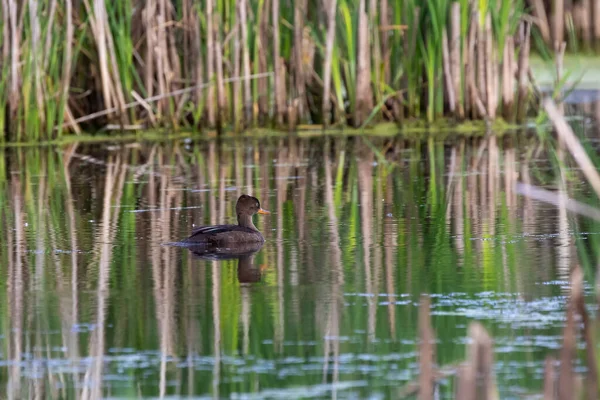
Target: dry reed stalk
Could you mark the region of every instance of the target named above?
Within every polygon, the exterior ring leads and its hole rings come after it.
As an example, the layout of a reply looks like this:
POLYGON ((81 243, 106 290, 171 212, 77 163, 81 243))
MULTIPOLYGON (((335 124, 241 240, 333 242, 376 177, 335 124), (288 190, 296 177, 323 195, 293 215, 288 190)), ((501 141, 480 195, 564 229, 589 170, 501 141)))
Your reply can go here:
POLYGON ((463 400, 476 400, 476 381, 475 368, 470 362, 459 367, 457 374, 458 382, 456 388, 455 398, 463 400))
POLYGON ((551 44, 550 27, 548 19, 545 8, 544 0, 532 0, 532 11, 543 39, 547 44, 551 44))
POLYGON ((585 379, 585 389, 588 400, 594 400, 598 398, 599 391, 598 378, 598 368, 596 354, 596 347, 594 338, 595 334, 594 323, 590 319, 585 306, 584 295, 584 276, 583 271, 579 265, 577 265, 571 275, 571 294, 575 309, 581 318, 583 331, 582 334, 585 342, 586 354, 586 365, 587 369, 585 379))
POLYGON ((154 95, 154 60, 155 38, 155 33, 153 16, 155 9, 155 0, 146 0, 146 4, 143 15, 146 34, 145 36, 146 42, 145 67, 144 71, 145 71, 144 77, 146 93, 150 97, 154 95))
MULTIPOLYGON (((207 73, 207 78, 210 83, 215 79, 215 52, 213 20, 213 0, 206 0, 206 22, 207 26, 206 33, 207 49, 206 53, 207 67, 206 69, 207 73)), ((206 102, 207 106, 208 122, 211 127, 216 126, 215 93, 215 86, 209 85, 207 92, 207 97, 206 102)))
POLYGON ((504 59, 502 73, 503 74, 502 83, 504 92, 503 96, 504 114, 505 118, 511 122, 514 117, 515 89, 516 89, 515 80, 515 39, 511 36, 507 36, 504 51, 504 59))
POLYGON ((287 97, 286 82, 287 71, 286 70, 284 59, 281 57, 276 60, 275 67, 279 72, 278 78, 279 80, 276 93, 275 91, 275 101, 279 106, 277 116, 277 121, 279 126, 283 126, 283 122, 287 115, 287 110, 286 101, 287 97))
MULTIPOLYGON (((192 75, 194 84, 196 85, 197 89, 194 93, 193 99, 197 107, 203 107, 203 92, 200 86, 204 80, 203 50, 201 40, 201 22, 197 10, 193 7, 193 3, 191 3, 190 8, 191 43, 190 44, 192 49, 190 62, 193 64, 193 73, 192 75)), ((203 116, 203 110, 201 109, 199 114, 202 119, 203 116)))
POLYGON ((118 72, 115 49, 106 11, 104 0, 94 0, 93 9, 88 0, 84 0, 84 4, 89 16, 90 24, 94 38, 97 47, 100 66, 100 83, 102 90, 104 103, 107 109, 114 108, 119 112, 119 116, 123 125, 126 117, 124 113, 125 97, 122 90, 121 80, 118 72))
MULTIPOLYGON (((592 40, 593 34, 592 29, 592 23, 591 19, 593 14, 592 9, 592 0, 581 0, 581 3, 579 4, 581 11, 581 38, 584 44, 585 48, 590 48, 592 40)), ((577 4, 573 5, 577 7, 577 4)))
MULTIPOLYGON (((155 45, 156 57, 156 71, 158 94, 162 95, 168 91, 167 89, 168 85, 166 81, 168 78, 168 66, 165 62, 166 54, 164 53, 166 49, 165 28, 165 24, 166 22, 163 14, 164 4, 164 0, 158 0, 156 9, 154 10, 156 14, 156 23, 155 27, 156 31, 156 41, 155 45)), ((157 104, 158 113, 164 115, 169 108, 168 99, 162 98, 157 104)))
POLYGON ((28 0, 30 31, 31 29, 30 38, 30 51, 34 73, 33 72, 35 92, 36 102, 39 114, 39 116, 43 121, 44 97, 42 90, 42 72, 41 70, 42 66, 40 60, 40 50, 41 30, 37 7, 39 1, 35 0, 28 0))
POLYGON ((107 18, 104 19, 105 30, 107 33, 106 37, 107 41, 107 47, 109 56, 109 60, 112 68, 111 72, 116 104, 119 110, 119 116, 121 120, 121 124, 126 124, 127 120, 124 107, 125 103, 125 97, 123 91, 123 87, 117 64, 117 56, 113 39, 110 29, 109 23, 107 18))
POLYGON ((20 83, 19 76, 20 54, 20 38, 19 25, 17 17, 17 5, 15 0, 8 0, 8 12, 4 15, 8 14, 10 29, 10 52, 11 56, 10 63, 10 87, 9 108, 12 121, 16 119, 16 115, 20 100, 19 91, 20 83))
MULTIPOLYGON (((474 109, 472 89, 471 89, 475 79, 474 52, 475 26, 470 22, 464 50, 465 85, 465 96, 464 100, 465 104, 465 115, 472 118, 476 112, 474 109)), ((471 16, 470 21, 473 22, 473 16, 471 16)))
POLYGON ((56 128, 61 128, 63 127, 70 126, 76 134, 80 134, 82 131, 78 123, 76 122, 68 105, 65 105, 65 118, 67 122, 63 125, 56 128))
POLYGON ((369 51, 369 20, 365 10, 365 0, 360 0, 359 5, 358 27, 357 60, 356 83, 356 108, 354 111, 354 127, 360 127, 366 119, 373 108, 373 98, 371 86, 371 69, 369 51))
POLYGON ((559 111, 551 98, 546 98, 543 102, 544 107, 559 136, 566 145, 575 161, 576 161, 589 182, 595 191, 598 197, 600 197, 600 175, 580 142, 573 132, 571 128, 559 111))
POLYGON ((572 363, 576 353, 576 329, 574 312, 575 314, 575 308, 572 300, 568 303, 566 324, 563 333, 563 344, 560 353, 560 366, 558 376, 558 400, 570 400, 573 395, 575 387, 573 368, 572 363))
POLYGON ((509 121, 511 121, 514 115, 513 113, 515 88, 514 69, 514 40, 512 36, 508 35, 505 43, 502 67, 502 97, 504 118, 509 121))
POLYGON ((497 399, 497 389, 495 379, 493 372, 493 348, 492 339, 485 328, 479 322, 474 322, 469 325, 469 336, 471 339, 471 343, 469 347, 468 354, 469 362, 474 366, 475 374, 478 378, 476 382, 476 387, 477 399, 497 399))
POLYGON ((552 3, 553 6, 552 11, 552 29, 553 33, 552 37, 554 44, 563 42, 565 33, 565 5, 564 0, 554 0, 552 3))
MULTIPOLYGON (((267 48, 269 24, 268 13, 270 0, 264 0, 263 7, 261 14, 261 18, 258 22, 259 28, 258 59, 259 73, 263 73, 267 71, 267 56, 268 52, 267 48)), ((268 83, 266 79, 259 79, 258 84, 258 113, 259 123, 264 123, 268 117, 269 110, 268 107, 269 102, 268 83)))
POLYGON ((11 46, 10 44, 11 40, 10 29, 11 25, 9 17, 10 12, 8 2, 8 0, 2 0, 2 9, 5 10, 2 14, 2 33, 5 40, 2 46, 0 46, 2 49, 2 60, 7 60, 5 61, 10 62, 10 54, 11 46), (7 46, 6 39, 8 37, 8 44, 7 46))
POLYGON ((294 20, 293 53, 293 65, 291 69, 294 80, 294 86, 296 99, 298 99, 298 104, 295 111, 294 110, 296 116, 302 116, 306 108, 305 99, 305 88, 303 56, 303 43, 304 21, 306 17, 307 0, 299 0, 294 2, 294 20))
MULTIPOLYGON (((496 42, 492 50, 492 60, 493 58, 492 71, 493 78, 492 82, 494 98, 494 114, 496 115, 500 104, 502 100, 502 95, 500 86, 501 82, 501 66, 499 52, 499 48, 496 42)), ((504 45, 506 48, 506 39, 504 45)))
POLYGON ((596 49, 598 49, 600 44, 600 0, 592 0, 592 8, 591 13, 592 21, 593 41, 594 39, 596 49))
MULTIPOLYGON (((232 109, 233 111, 232 115, 234 123, 234 127, 236 131, 240 131, 242 127, 241 123, 243 118, 242 111, 242 95, 241 82, 237 81, 233 83, 233 105, 232 109)), ((241 57, 240 36, 239 21, 238 26, 234 28, 234 33, 233 56, 232 54, 233 62, 233 72, 234 76, 239 76, 241 68, 241 57)))
MULTIPOLYGON (((322 104, 323 124, 325 128, 330 122, 331 98, 330 100, 331 86, 331 70, 333 50, 335 35, 335 17, 337 0, 330 0, 328 1, 324 0, 323 6, 326 8, 327 22, 326 47, 326 52, 323 73, 323 97, 322 104)), ((362 11, 360 15, 362 16, 362 11)))
POLYGON ((495 67, 494 46, 491 21, 491 14, 488 13, 485 20, 484 30, 485 38, 485 68, 486 84, 485 88, 487 104, 487 114, 490 118, 494 119, 496 115, 496 102, 495 67))
POLYGON ((456 107, 455 111, 458 118, 464 118, 464 112, 461 83, 461 38, 460 34, 461 22, 461 7, 459 2, 453 2, 451 7, 450 40, 450 74, 453 80, 452 82, 453 90, 455 95, 456 107))
POLYGON ((176 29, 172 22, 175 15, 175 11, 173 3, 169 0, 165 0, 166 36, 168 45, 167 47, 168 51, 166 56, 170 66, 170 81, 167 87, 168 91, 179 87, 178 82, 182 81, 181 70, 181 63, 180 58, 177 52, 179 45, 176 40, 175 33, 176 29))
POLYGON ((296 98, 292 100, 288 106, 286 114, 287 118, 288 131, 293 132, 296 127, 298 123, 298 111, 300 107, 300 99, 296 98))
POLYGON ((419 315, 419 334, 420 338, 419 353, 419 385, 418 400, 428 400, 433 399, 435 380, 435 372, 434 368, 435 360, 435 337, 430 318, 430 297, 422 294, 419 315))
MULTIPOLYGON (((384 31, 380 38, 380 44, 381 52, 383 60, 383 78, 384 82, 390 82, 391 77, 390 52, 388 40, 389 36, 388 32, 384 31)), ((379 19, 379 27, 385 27, 389 26, 390 16, 390 8, 387 0, 380 0, 379 19)))
MULTIPOLYGON (((244 76, 250 76, 250 55, 248 37, 247 5, 247 0, 240 0, 238 9, 240 22, 242 45, 242 50, 243 54, 242 56, 243 72, 244 76)), ((244 124, 250 124, 252 117, 252 95, 250 81, 251 80, 247 79, 244 82, 244 94, 243 106, 244 124)))
POLYGON ((216 65, 216 78, 217 100, 217 130, 220 131, 227 118, 226 102, 224 81, 223 60, 223 47, 221 39, 221 31, 219 17, 218 13, 213 13, 213 33, 215 56, 214 60, 216 65))
POLYGON ((282 103, 279 95, 281 91, 280 86, 285 84, 285 80, 282 80, 282 76, 283 72, 280 68, 281 65, 280 60, 280 34, 279 29, 280 25, 279 16, 279 0, 272 0, 272 16, 273 46, 274 83, 274 94, 275 92, 274 111, 277 125, 281 126, 283 123, 283 115, 285 107, 285 101, 282 103))
POLYGON ((451 71, 451 63, 447 32, 443 29, 442 46, 442 54, 444 77, 444 81, 448 98, 448 102, 450 109, 451 113, 456 113, 457 104, 456 103, 456 97, 453 84, 454 80, 451 71))
POLYGON ((520 42, 521 44, 519 52, 518 69, 518 89, 517 112, 517 121, 520 123, 524 121, 526 114, 526 105, 528 101, 529 88, 528 85, 527 76, 529 69, 530 36, 531 30, 531 24, 525 21, 521 24, 520 33, 520 42))
POLYGON ((184 50, 182 55, 183 63, 183 75, 189 77, 194 75, 191 58, 195 56, 192 36, 196 34, 193 25, 194 19, 191 17, 194 13, 193 7, 190 3, 191 0, 182 0, 182 4, 181 8, 182 16, 181 23, 184 28, 182 34, 182 47, 184 50))
POLYGON ((145 109, 148 114, 148 117, 152 126, 156 126, 157 121, 153 111, 150 105, 134 90, 131 93, 132 97, 145 109))
POLYGON ((381 53, 379 37, 379 29, 372 29, 377 27, 377 15, 378 13, 377 0, 370 0, 369 3, 368 12, 369 26, 371 27, 369 36, 371 49, 370 54, 370 61, 372 60, 373 65, 372 66, 373 77, 376 101, 379 101, 380 93, 380 87, 381 83, 380 79, 381 53))
POLYGON ((476 31, 477 35, 475 40, 476 52, 476 59, 477 81, 476 89, 478 94, 485 106, 487 115, 488 97, 486 78, 486 48, 487 44, 486 25, 479 22, 480 17, 478 12, 477 15, 479 17, 470 23, 475 23, 478 28, 476 31))
POLYGON ((68 98, 71 76, 72 54, 72 42, 74 33, 73 20, 73 13, 72 0, 65 0, 65 20, 66 25, 65 40, 65 52, 63 62, 63 67, 61 83, 61 94, 62 100, 65 105, 65 114, 69 114, 67 102, 68 98))
POLYGON ((105 24, 103 23, 106 14, 105 5, 103 0, 94 0, 94 12, 90 14, 90 22, 96 42, 98 52, 102 91, 105 108, 109 109, 113 107, 112 94, 112 86, 110 76, 110 70, 108 64, 108 60, 106 39, 105 24))
POLYGON ((473 119, 479 116, 484 118, 487 116, 484 103, 480 96, 476 81, 476 73, 478 69, 476 51, 476 46, 479 47, 477 43, 478 19, 478 14, 475 10, 472 14, 471 19, 468 40, 468 59, 466 68, 467 78, 467 85, 469 97, 468 105, 471 110, 473 119))

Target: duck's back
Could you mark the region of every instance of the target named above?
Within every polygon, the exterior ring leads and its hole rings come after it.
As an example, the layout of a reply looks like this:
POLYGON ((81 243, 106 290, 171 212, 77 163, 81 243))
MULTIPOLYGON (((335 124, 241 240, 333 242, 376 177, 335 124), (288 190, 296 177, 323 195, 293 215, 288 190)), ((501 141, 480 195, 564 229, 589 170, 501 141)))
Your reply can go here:
POLYGON ((264 238, 260 232, 250 228, 237 225, 217 225, 215 226, 205 226, 194 229, 190 237, 185 240, 186 242, 195 243, 200 243, 215 246, 232 246, 236 244, 255 242, 264 242, 264 238))

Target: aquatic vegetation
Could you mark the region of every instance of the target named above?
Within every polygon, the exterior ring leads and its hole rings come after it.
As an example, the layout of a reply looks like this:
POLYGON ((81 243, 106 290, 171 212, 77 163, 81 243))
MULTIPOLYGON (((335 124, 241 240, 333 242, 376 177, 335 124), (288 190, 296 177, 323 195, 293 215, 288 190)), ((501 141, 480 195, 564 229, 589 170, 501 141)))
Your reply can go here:
POLYGON ((492 120, 499 118, 522 121, 528 111, 535 111, 529 96, 529 23, 524 19, 526 3, 497 0, 473 2, 466 1, 386 0, 287 1, 271 0, 136 0, 118 1, 29 0, 19 5, 14 0, 2 3, 0 51, 0 106, 7 111, 0 116, 0 140, 19 141, 53 140, 67 132, 136 130, 144 128, 242 130, 249 127, 266 126, 294 129, 299 123, 360 127, 383 120, 401 123, 409 119, 424 118, 430 123, 446 116, 457 119, 492 120))

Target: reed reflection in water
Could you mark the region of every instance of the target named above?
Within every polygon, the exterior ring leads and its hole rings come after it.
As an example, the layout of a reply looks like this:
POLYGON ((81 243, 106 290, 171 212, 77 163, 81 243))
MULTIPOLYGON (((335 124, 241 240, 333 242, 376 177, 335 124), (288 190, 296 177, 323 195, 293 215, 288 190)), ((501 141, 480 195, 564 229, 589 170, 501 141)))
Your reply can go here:
MULTIPOLYGON (((255 394, 259 397, 363 397, 373 392, 395 399, 400 387, 418 374, 418 303, 422 293, 430 294, 439 363, 450 364, 463 360, 467 323, 479 319, 496 339, 498 383, 502 394, 537 389, 541 384, 545 353, 559 345, 564 306, 563 285, 576 250, 566 208, 550 206, 515 194, 516 181, 548 187, 556 186, 573 195, 587 190, 581 179, 567 179, 551 166, 544 146, 523 135, 500 138, 412 142, 397 138, 277 138, 134 145, 74 145, 58 148, 13 149, 0 153, 0 222, 4 241, 0 248, 1 278, 6 282, 0 309, 0 385, 7 398, 81 398, 198 395, 217 398, 255 394), (235 222, 234 202, 241 193, 255 195, 272 214, 254 219, 267 240, 261 249, 228 260, 204 258, 190 249, 163 245, 186 237, 194 225, 235 222)), ((451 381, 441 387, 442 393, 452 394, 451 381)))

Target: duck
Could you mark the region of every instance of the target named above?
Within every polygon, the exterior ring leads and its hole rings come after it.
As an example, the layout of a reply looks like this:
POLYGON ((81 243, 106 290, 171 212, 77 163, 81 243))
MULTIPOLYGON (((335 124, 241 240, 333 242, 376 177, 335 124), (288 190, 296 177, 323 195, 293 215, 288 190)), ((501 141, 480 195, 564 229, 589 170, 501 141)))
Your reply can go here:
POLYGON ((259 200, 255 197, 243 193, 238 199, 236 205, 237 225, 233 224, 224 225, 204 226, 194 229, 191 235, 183 242, 210 247, 227 248, 242 246, 253 243, 264 243, 265 238, 252 222, 253 215, 257 214, 268 215, 270 212, 262 208, 259 200))

